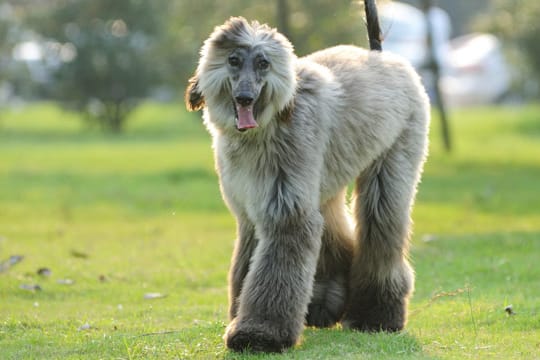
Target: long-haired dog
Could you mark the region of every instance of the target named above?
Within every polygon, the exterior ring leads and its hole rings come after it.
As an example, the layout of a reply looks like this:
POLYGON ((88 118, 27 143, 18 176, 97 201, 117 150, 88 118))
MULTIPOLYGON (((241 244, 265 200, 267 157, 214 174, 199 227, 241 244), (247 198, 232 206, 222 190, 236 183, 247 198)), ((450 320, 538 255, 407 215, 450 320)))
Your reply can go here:
POLYGON ((415 72, 406 62, 392 55, 348 46, 339 46, 320 51, 303 58, 296 57, 291 44, 283 35, 265 25, 235 17, 215 29, 202 47, 200 61, 186 92, 187 107, 191 110, 204 109, 204 123, 213 137, 213 149, 223 197, 237 221, 237 238, 229 275, 230 321, 225 336, 226 345, 233 350, 277 352, 292 346, 298 341, 304 326, 330 327, 340 321, 347 328, 369 331, 399 331, 405 324, 408 299, 413 290, 414 274, 407 260, 411 209, 426 153, 428 126, 428 100, 415 72), (356 186, 352 212, 346 205, 346 187, 355 178, 356 186))

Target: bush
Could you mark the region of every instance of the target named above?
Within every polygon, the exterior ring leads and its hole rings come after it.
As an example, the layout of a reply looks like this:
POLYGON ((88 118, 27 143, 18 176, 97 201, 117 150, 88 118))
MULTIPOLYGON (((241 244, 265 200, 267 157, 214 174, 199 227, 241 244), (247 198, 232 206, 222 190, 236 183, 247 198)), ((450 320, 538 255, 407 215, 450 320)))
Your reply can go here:
POLYGON ((59 66, 55 72, 51 94, 53 98, 72 108, 84 113, 88 120, 100 124, 104 129, 114 132, 120 132, 128 115, 140 100, 147 96, 152 89, 159 81, 159 69, 154 63, 154 47, 160 32, 160 1, 116 0, 94 0, 90 1, 74 0, 53 2, 54 6, 47 8, 43 8, 43 12, 35 14, 30 20, 42 36, 51 40, 50 44, 55 45, 59 66))

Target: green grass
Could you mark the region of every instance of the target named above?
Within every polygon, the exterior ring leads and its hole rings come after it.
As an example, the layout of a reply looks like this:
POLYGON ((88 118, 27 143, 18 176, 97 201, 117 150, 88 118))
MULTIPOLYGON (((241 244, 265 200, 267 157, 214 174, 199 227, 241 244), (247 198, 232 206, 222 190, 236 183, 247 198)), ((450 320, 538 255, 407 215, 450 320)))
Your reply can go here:
POLYGON ((334 329, 326 330, 306 329, 301 345, 279 356, 229 354, 221 339, 226 324, 227 296, 226 276, 235 232, 234 222, 222 202, 213 165, 210 141, 197 114, 186 115, 179 104, 165 106, 148 104, 138 110, 123 136, 105 136, 81 123, 77 117, 48 104, 38 104, 19 110, 0 111, 0 261, 19 253, 25 260, 0 275, 0 359, 172 359, 197 358, 252 359, 281 358, 304 359, 447 359, 540 359, 540 106, 462 110, 451 114, 455 150, 450 155, 442 152, 437 117, 433 118, 431 153, 418 194, 412 252, 417 279, 407 330, 399 334, 364 334, 334 329), (42 290, 33 292, 19 288, 23 284, 39 284, 42 290), (36 271, 44 266, 53 271, 49 277, 38 276, 36 271), (156 292, 167 296, 147 301, 143 295, 156 292), (503 309, 511 303, 516 314, 510 317, 503 309), (73 279, 74 285, 58 284, 60 279, 73 279))

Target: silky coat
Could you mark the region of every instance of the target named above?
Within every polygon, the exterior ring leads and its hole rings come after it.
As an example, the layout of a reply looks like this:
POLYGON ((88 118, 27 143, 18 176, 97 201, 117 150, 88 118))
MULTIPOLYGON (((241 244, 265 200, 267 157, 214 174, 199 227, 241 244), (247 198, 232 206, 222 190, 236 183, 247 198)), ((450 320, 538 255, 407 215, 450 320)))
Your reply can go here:
POLYGON ((404 59, 388 53, 370 51, 352 46, 335 46, 299 59, 294 53, 292 45, 283 35, 267 26, 236 17, 217 27, 203 45, 198 66, 186 92, 187 107, 191 110, 203 109, 204 122, 212 136, 216 166, 223 198, 237 221, 237 238, 229 275, 230 322, 225 335, 226 346, 234 350, 278 352, 296 344, 304 326, 330 327, 341 321, 345 327, 367 331, 399 331, 405 326, 408 300, 414 288, 414 273, 407 259, 411 224, 410 214, 426 154, 429 117, 429 101, 415 71, 404 59), (347 205, 346 190, 351 181, 356 181, 351 209, 347 205))

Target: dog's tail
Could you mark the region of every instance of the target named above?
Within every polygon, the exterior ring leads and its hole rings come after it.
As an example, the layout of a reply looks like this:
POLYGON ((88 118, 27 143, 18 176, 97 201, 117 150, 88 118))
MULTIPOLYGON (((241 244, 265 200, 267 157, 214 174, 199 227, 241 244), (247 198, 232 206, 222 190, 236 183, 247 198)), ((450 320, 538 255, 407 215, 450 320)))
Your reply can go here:
POLYGON ((368 34, 368 38, 371 50, 382 51, 382 38, 380 26, 378 16, 376 5, 376 0, 364 0, 366 21, 368 34))

